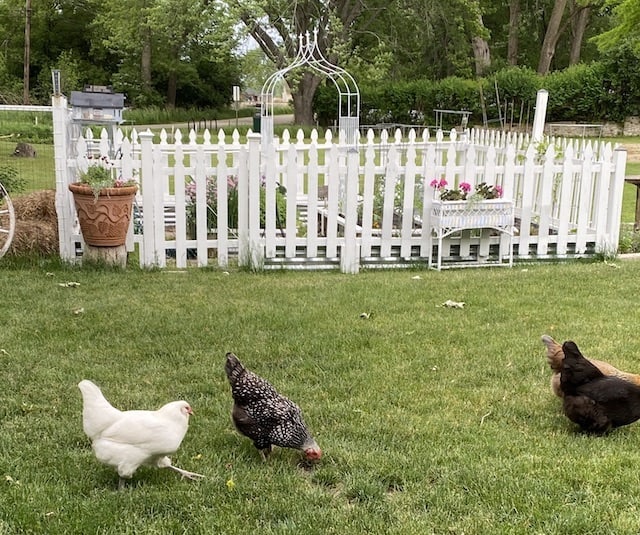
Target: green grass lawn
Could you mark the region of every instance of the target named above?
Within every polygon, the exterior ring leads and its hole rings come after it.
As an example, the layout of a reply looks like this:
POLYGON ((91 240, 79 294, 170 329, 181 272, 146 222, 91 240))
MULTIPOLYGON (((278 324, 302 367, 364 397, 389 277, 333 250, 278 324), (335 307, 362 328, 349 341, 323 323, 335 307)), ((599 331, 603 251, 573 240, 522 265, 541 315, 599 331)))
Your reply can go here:
POLYGON ((581 435, 561 413, 560 401, 552 395, 541 334, 574 340, 586 355, 608 360, 622 369, 640 372, 637 297, 640 293, 640 261, 620 260, 614 264, 578 262, 456 271, 365 271, 354 277, 333 272, 271 272, 256 275, 242 271, 190 270, 184 272, 66 268, 47 262, 20 263, 5 257, 0 262, 0 468, 0 533, 217 534, 463 534, 637 534, 640 530, 640 428, 637 423, 600 438, 581 435), (96 461, 82 429, 79 381, 85 377, 96 382, 114 405, 123 409, 156 408, 170 400, 186 398, 196 411, 174 464, 207 475, 203 482, 181 481, 174 472, 141 467, 125 491, 116 492, 117 474, 96 461), (278 449, 265 464, 248 439, 238 436, 230 421, 231 398, 223 367, 225 352, 234 351, 246 364, 300 404, 325 456, 312 469, 301 463, 298 452, 278 449), (466 302, 463 310, 441 307, 447 299, 466 302))

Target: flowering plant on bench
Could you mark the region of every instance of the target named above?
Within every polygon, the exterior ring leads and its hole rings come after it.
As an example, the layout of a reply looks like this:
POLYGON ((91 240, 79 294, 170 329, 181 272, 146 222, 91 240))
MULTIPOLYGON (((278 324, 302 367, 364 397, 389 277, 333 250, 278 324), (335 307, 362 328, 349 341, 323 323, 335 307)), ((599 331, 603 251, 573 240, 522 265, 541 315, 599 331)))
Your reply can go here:
POLYGON ((503 192, 502 187, 498 185, 489 185, 484 182, 477 184, 472 192, 472 186, 466 182, 462 182, 455 188, 447 188, 448 183, 444 178, 431 180, 430 185, 434 190, 436 197, 442 201, 453 201, 464 200, 475 201, 502 198, 503 192))

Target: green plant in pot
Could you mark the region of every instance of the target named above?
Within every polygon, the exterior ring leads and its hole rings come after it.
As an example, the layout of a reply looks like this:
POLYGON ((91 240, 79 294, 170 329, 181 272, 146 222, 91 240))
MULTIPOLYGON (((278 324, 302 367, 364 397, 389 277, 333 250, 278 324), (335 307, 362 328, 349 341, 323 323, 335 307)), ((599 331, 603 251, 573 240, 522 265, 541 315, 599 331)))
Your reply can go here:
POLYGON ((74 201, 83 237, 86 244, 97 247, 114 247, 124 245, 131 220, 133 200, 138 190, 137 182, 132 178, 125 178, 117 174, 117 170, 108 157, 104 156, 98 158, 88 158, 89 164, 86 170, 80 173, 78 182, 69 184, 69 190, 74 194, 74 201))

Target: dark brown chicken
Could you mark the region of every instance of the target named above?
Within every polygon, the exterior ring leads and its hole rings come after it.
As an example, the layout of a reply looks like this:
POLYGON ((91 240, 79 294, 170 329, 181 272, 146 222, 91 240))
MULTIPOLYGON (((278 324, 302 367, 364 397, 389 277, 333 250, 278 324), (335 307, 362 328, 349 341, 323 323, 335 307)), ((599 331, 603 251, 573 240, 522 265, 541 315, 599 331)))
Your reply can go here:
POLYGON ((309 460, 320 459, 322 452, 306 425, 299 407, 289 399, 279 394, 269 382, 246 369, 234 353, 227 353, 225 369, 231 387, 233 400, 232 419, 238 431, 252 440, 265 460, 273 446, 292 448, 302 451, 309 460))
MULTIPOLYGON (((557 342, 549 335, 543 335, 541 338, 547 350, 547 359, 550 367, 554 373, 551 379, 551 385, 553 392, 558 396, 562 398, 563 394, 560 383, 560 377, 564 355, 562 345, 557 342)), ((603 375, 617 377, 629 381, 640 386, 640 375, 635 374, 622 371, 609 364, 606 362, 594 359, 588 359, 603 375)))
POLYGON ((629 381, 615 376, 606 376, 591 362, 582 355, 574 342, 568 341, 562 345, 564 357, 560 374, 560 384, 563 394, 563 412, 570 420, 580 425, 582 430, 591 433, 602 434, 614 428, 630 424, 640 419, 640 386, 629 381))

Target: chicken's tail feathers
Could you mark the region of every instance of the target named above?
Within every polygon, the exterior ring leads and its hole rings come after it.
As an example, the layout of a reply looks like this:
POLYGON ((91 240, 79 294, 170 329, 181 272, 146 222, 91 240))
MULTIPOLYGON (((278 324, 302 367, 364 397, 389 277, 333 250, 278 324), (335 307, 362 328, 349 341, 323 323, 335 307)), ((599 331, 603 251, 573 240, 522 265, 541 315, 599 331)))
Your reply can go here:
POLYGON ((83 429, 87 436, 92 439, 97 436, 117 418, 120 416, 121 412, 110 404, 103 394, 99 387, 89 380, 82 380, 78 384, 83 400, 83 429))
POLYGON ((577 345, 575 342, 568 340, 570 341, 565 341, 562 345, 562 350, 565 356, 572 356, 582 358, 584 358, 577 345))
POLYGON ((544 344, 547 350, 547 360, 550 367, 554 372, 560 372, 562 368, 562 363, 564 356, 561 344, 557 343, 551 336, 544 334, 541 338, 542 343, 544 344))
POLYGON ((85 379, 81 381, 77 385, 81 392, 84 398, 85 394, 97 394, 102 395, 100 388, 90 380, 85 379))
POLYGON ((234 353, 228 352, 226 355, 225 371, 228 379, 231 384, 234 384, 241 376, 245 372, 245 368, 243 365, 234 353))

